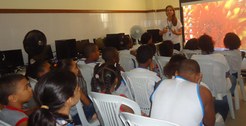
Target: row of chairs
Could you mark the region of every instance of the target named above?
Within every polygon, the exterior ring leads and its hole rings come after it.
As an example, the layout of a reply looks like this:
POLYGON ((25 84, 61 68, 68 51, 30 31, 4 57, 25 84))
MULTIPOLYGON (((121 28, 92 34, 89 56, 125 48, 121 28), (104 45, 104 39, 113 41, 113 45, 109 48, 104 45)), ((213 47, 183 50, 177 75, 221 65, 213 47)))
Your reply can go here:
MULTIPOLYGON (((199 59, 199 55, 194 55, 193 54, 192 59, 195 59, 199 64, 201 68, 201 71, 203 75, 203 79, 202 81, 206 83, 210 89, 214 97, 215 96, 220 101, 223 96, 227 96, 230 112, 232 118, 235 119, 235 115, 233 102, 232 97, 230 90, 229 90, 231 86, 231 82, 229 78, 226 78, 224 73, 226 72, 223 64, 216 62, 204 60, 200 58, 199 59)), ((164 66, 169 62, 170 58, 171 57, 166 57, 156 56, 155 59, 159 68, 159 71, 163 71, 163 66, 164 66)), ((242 72, 238 71, 238 77, 237 82, 239 86, 240 84, 240 88, 243 98, 243 100, 246 101, 246 95, 244 87, 244 84, 241 73, 242 72)), ((235 108, 237 111, 240 107, 239 100, 239 94, 236 86, 236 89, 234 93, 235 99, 235 108)), ((165 77, 163 74, 163 72, 160 72, 161 77, 164 79, 165 77)))
POLYGON ((150 117, 145 117, 141 116, 141 111, 139 105, 135 102, 129 99, 120 96, 105 94, 103 94, 92 92, 90 94, 95 108, 98 116, 98 118, 102 126, 147 126, 151 125, 158 126, 180 126, 177 124, 171 123, 171 122, 154 119, 148 118, 150 117), (125 112, 120 112, 120 109, 121 105, 126 105, 131 108, 134 112, 134 114, 129 113, 125 112))

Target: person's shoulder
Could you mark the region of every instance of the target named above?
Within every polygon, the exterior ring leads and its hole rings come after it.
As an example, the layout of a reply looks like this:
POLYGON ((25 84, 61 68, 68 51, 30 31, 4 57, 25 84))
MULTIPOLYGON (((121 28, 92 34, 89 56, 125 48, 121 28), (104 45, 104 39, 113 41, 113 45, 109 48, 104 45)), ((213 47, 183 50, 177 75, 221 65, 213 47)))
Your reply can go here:
POLYGON ((13 124, 15 124, 23 122, 28 120, 28 116, 23 112, 12 110, 4 108, 0 113, 0 119, 7 122, 8 123, 12 125, 13 124))
POLYGON ((200 85, 197 86, 199 86, 200 94, 201 97, 203 102, 211 101, 209 100, 213 98, 212 94, 209 89, 204 86, 200 85))

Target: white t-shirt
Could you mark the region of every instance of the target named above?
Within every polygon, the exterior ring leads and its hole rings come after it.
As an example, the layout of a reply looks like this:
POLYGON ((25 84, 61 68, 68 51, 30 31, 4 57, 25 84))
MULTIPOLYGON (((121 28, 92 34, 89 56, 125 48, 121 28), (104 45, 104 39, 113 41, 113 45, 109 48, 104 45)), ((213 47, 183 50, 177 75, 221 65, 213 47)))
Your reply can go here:
POLYGON ((150 96, 153 92, 155 84, 155 83, 160 81, 161 79, 156 75, 158 74, 154 72, 144 68, 136 68, 134 69, 129 71, 128 73, 129 73, 133 76, 135 75, 145 77, 152 81, 154 83, 148 83, 148 85, 147 85, 149 90, 147 91, 148 93, 149 98, 150 96))
POLYGON ((224 64, 226 68, 226 71, 229 71, 230 69, 230 68, 226 59, 225 56, 219 53, 212 53, 214 54, 202 55, 193 55, 191 59, 205 59, 209 61, 210 60, 218 62, 224 64))
POLYGON ((225 57, 226 58, 228 63, 230 67, 230 71, 231 75, 233 73, 235 73, 241 70, 241 66, 242 62, 241 52, 238 50, 229 50, 221 52, 225 57))
POLYGON ((119 56, 120 60, 119 63, 123 68, 125 71, 128 71, 133 69, 136 68, 137 64, 136 58, 132 55, 130 54, 130 50, 122 50, 120 51, 119 52, 119 56))
POLYGON ((165 28, 170 28, 170 29, 168 29, 167 33, 165 33, 163 34, 163 38, 164 42, 166 40, 170 40, 175 44, 181 43, 182 42, 182 38, 181 35, 176 35, 171 32, 173 31, 169 30, 172 29, 178 31, 181 27, 182 29, 182 25, 180 21, 181 20, 177 20, 177 25, 175 26, 173 26, 172 22, 167 20, 163 20, 165 21, 162 21, 160 27, 161 25, 160 30, 163 30, 165 28))
POLYGON ((185 80, 183 78, 177 77, 174 79, 167 79, 162 81, 153 94, 151 98, 152 102, 152 106, 151 113, 150 117, 153 118, 172 122, 178 124, 182 126, 200 126, 202 123, 203 118, 204 114, 204 109, 202 101, 200 96, 200 92, 199 85, 185 80))

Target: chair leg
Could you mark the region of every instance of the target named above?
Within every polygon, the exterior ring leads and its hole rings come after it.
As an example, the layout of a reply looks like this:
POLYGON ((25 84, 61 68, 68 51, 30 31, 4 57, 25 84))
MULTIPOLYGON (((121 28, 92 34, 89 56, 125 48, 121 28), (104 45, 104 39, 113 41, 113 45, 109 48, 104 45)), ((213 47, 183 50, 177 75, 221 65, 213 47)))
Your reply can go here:
POLYGON ((227 94, 227 99, 229 107, 230 112, 232 119, 235 119, 235 114, 232 100, 231 92, 229 90, 227 94))
POLYGON ((238 82, 240 86, 240 88, 242 95, 244 101, 246 101, 246 94, 244 86, 244 81, 243 83, 242 75, 239 75, 238 78, 238 82))
POLYGON ((225 124, 222 116, 218 113, 216 113, 216 114, 215 118, 216 116, 215 126, 225 126, 225 124))
POLYGON ((240 103, 238 89, 237 84, 234 91, 234 97, 235 109, 238 110, 240 109, 240 103))

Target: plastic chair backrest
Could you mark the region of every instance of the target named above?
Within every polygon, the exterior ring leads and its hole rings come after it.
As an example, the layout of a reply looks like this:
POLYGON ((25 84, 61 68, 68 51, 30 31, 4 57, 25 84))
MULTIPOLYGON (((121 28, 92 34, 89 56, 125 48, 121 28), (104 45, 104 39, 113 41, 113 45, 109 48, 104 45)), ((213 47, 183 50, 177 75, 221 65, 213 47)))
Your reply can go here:
POLYGON ((186 57, 188 59, 190 59, 193 55, 197 55, 201 54, 201 50, 193 50, 183 49, 182 52, 186 57))
POLYGON ((214 61, 201 58, 199 58, 199 55, 194 55, 193 54, 192 59, 196 60, 199 64, 201 71, 201 72, 203 75, 202 81, 207 84, 211 91, 213 95, 213 96, 217 97, 218 95, 221 97, 225 96, 227 94, 228 88, 227 86, 226 71, 227 73, 225 65, 219 62, 214 61))
POLYGON ((141 109, 145 114, 149 115, 150 111, 151 104, 150 101, 150 97, 151 93, 147 92, 152 89, 149 88, 153 88, 154 91, 154 86, 152 87, 149 86, 151 85, 155 85, 155 82, 147 76, 132 74, 130 72, 126 72, 122 74, 122 76, 126 83, 128 89, 133 100, 137 102, 141 109))
POLYGON ((10 126, 12 125, 5 123, 7 122, 3 122, 1 119, 0 121, 0 126, 10 126))
POLYGON ((157 56, 156 55, 155 59, 157 63, 160 73, 161 78, 164 79, 165 77, 164 72, 163 74, 164 67, 169 61, 171 57, 157 56))
POLYGON ((150 125, 159 126, 180 126, 177 124, 175 124, 167 121, 155 119, 147 117, 142 116, 129 113, 125 112, 121 112, 120 114, 122 121, 125 125, 126 126, 152 126, 150 125))
POLYGON ((80 119, 83 126, 99 126, 100 124, 98 120, 94 120, 93 122, 89 122, 86 118, 83 108, 83 105, 80 100, 76 105, 76 108, 80 119))
POLYGON ((91 92, 91 80, 93 76, 94 71, 94 67, 92 65, 84 64, 83 65, 79 65, 78 67, 80 70, 82 74, 82 77, 83 75, 85 82, 86 80, 87 92, 91 92))
POLYGON ((35 86, 37 82, 37 80, 33 78, 29 77, 28 76, 29 82, 30 84, 32 89, 34 90, 35 86))
POLYGON ((101 125, 104 126, 123 126, 123 123, 122 123, 120 118, 119 115, 121 105, 125 105, 129 107, 133 110, 135 114, 140 115, 141 115, 141 112, 139 107, 137 103, 131 100, 124 97, 114 95, 97 93, 95 92, 91 92, 90 95, 97 114, 99 120, 101 125))
POLYGON ((121 54, 121 52, 119 56, 120 60, 119 62, 120 64, 126 72, 127 71, 128 71, 133 69, 137 67, 137 62, 134 56, 125 54, 121 54))

